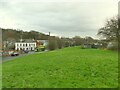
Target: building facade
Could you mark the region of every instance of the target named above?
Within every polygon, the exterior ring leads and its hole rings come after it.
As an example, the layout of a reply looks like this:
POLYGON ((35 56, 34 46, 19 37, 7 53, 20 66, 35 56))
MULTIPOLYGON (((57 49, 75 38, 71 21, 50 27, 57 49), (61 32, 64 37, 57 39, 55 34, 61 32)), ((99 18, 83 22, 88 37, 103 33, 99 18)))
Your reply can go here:
POLYGON ((36 42, 16 42, 15 45, 15 50, 27 50, 31 51, 35 50, 36 46, 36 42))

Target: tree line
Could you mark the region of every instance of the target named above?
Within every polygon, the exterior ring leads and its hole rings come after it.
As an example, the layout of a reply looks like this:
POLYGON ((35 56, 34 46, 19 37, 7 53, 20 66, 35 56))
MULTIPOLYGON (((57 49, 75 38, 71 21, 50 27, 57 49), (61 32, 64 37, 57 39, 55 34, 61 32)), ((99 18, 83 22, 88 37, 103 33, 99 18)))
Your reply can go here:
POLYGON ((1 28, 2 32, 2 37, 3 41, 8 41, 13 40, 14 41, 18 41, 22 38, 23 39, 32 39, 39 40, 37 39, 46 40, 49 38, 49 35, 46 35, 44 34, 33 30, 29 31, 25 31, 17 29, 5 29, 1 28))
POLYGON ((61 49, 61 48, 73 46, 78 46, 84 44, 86 41, 86 39, 88 43, 92 44, 98 41, 96 40, 91 37, 87 37, 87 39, 85 38, 79 37, 81 36, 76 36, 72 38, 61 37, 55 36, 51 36, 41 33, 37 31, 32 30, 30 31, 26 31, 14 29, 5 29, 1 28, 2 30, 2 37, 3 41, 13 41, 17 42, 15 41, 20 41, 21 37, 24 41, 24 39, 28 39, 41 40, 48 40, 49 42, 48 46, 46 47, 50 50, 61 49))

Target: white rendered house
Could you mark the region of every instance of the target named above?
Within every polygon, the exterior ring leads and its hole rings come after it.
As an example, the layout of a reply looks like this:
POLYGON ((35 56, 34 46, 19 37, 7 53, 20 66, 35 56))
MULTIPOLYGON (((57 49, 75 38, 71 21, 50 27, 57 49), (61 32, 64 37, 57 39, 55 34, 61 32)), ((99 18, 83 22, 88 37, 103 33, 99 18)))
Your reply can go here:
POLYGON ((15 45, 15 50, 27 50, 31 51, 35 50, 36 46, 36 42, 16 42, 15 45))

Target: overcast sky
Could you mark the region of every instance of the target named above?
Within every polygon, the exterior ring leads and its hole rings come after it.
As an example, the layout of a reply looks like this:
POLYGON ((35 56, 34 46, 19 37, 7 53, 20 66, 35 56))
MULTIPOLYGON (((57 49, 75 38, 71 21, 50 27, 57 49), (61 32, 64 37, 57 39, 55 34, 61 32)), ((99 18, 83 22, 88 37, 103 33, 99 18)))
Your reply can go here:
POLYGON ((90 36, 94 38, 98 38, 97 35, 98 29, 104 25, 106 19, 117 15, 118 11, 118 1, 120 0, 106 0, 105 2, 102 0, 73 0, 63 0, 65 1, 52 0, 48 2, 47 0, 44 0, 44 2, 36 0, 32 1, 33 0, 25 1, 21 0, 21 2, 16 0, 13 1, 15 2, 11 2, 11 0, 1 0, 0 3, 0 27, 4 28, 8 28, 21 29, 25 31, 35 30, 43 33, 48 34, 48 32, 51 32, 52 35, 68 37, 79 36, 83 37, 88 36, 90 36))

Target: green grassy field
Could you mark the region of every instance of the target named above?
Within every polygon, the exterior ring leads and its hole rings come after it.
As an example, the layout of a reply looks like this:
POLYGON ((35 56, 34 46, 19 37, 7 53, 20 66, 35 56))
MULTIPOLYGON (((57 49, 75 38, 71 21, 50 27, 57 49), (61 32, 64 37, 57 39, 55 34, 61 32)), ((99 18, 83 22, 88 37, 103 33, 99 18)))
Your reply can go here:
POLYGON ((39 53, 25 56, 14 59, 16 60, 8 61, 3 63, 3 88, 114 88, 118 87, 118 61, 117 52, 110 51, 106 50, 90 49, 80 49, 80 47, 68 47, 70 48, 65 48, 60 50, 52 51, 44 53, 39 53))

